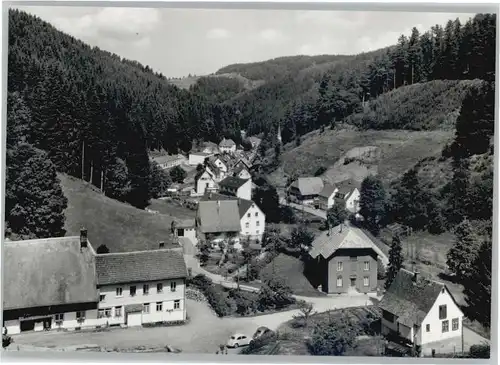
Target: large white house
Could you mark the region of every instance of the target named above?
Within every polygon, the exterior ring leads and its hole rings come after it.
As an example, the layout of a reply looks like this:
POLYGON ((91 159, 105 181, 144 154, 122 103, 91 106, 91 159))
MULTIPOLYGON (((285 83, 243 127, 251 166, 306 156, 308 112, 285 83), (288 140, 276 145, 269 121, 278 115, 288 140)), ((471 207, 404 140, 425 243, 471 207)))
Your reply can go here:
POLYGON ((238 204, 240 216, 240 223, 241 227, 240 232, 240 238, 245 239, 257 240, 261 243, 266 224, 266 217, 262 210, 253 201, 244 199, 239 199, 238 204))
POLYGON ((146 323, 184 321, 186 317, 185 294, 185 280, 187 275, 185 263, 181 252, 177 250, 167 249, 134 252, 102 254, 96 256, 97 285, 99 294, 98 318, 105 318, 109 324, 123 324, 129 326, 139 326, 146 323))
POLYGON ((192 166, 196 166, 199 164, 203 164, 206 158, 209 158, 213 156, 214 155, 213 153, 197 152, 193 152, 189 154, 189 157, 188 164, 192 166))
POLYGON ((433 349, 442 352, 462 351, 462 331, 463 313, 445 284, 424 278, 420 275, 401 268, 379 305, 382 312, 381 329, 383 334, 387 336, 396 336, 404 339, 413 344, 421 346, 423 355, 431 355, 433 349))
POLYGON ((219 144, 219 148, 220 152, 225 153, 223 152, 230 153, 234 153, 236 150, 236 143, 231 139, 226 139, 224 138, 219 144))
POLYGON ((94 328, 109 325, 123 325, 132 326, 150 322, 181 321, 186 319, 184 288, 187 271, 181 250, 175 249, 165 249, 124 253, 97 254, 87 239, 87 232, 83 229, 80 236, 17 241, 9 241, 4 244, 3 301, 3 325, 9 335, 23 332, 59 329, 76 330, 82 328, 94 328), (145 285, 149 285, 149 293, 144 295, 145 285), (135 284, 136 296, 130 295, 135 284))

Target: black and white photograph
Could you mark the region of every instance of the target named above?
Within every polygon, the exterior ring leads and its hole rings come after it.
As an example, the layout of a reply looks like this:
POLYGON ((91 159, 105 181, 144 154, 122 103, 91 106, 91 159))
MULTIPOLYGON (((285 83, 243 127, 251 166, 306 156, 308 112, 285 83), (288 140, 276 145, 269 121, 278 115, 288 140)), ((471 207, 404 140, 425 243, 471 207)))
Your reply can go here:
POLYGON ((494 217, 494 159, 497 46, 497 13, 493 12, 432 11, 350 9, 260 8, 169 7, 167 2, 150 7, 120 3, 96 4, 4 4, 4 78, 3 151, 2 324, 4 353, 35 352, 161 354, 166 362, 190 353, 247 362, 254 355, 489 359, 498 320, 494 315, 497 269, 492 253, 498 217, 494 217))

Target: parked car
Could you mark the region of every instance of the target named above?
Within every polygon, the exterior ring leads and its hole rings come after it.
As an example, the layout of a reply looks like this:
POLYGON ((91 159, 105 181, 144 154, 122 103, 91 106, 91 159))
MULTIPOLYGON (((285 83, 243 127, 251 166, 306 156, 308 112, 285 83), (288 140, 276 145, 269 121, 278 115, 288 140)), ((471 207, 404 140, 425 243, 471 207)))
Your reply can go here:
POLYGON ((270 329, 264 326, 262 326, 257 329, 252 338, 254 340, 255 340, 261 337, 266 334, 270 333, 271 331, 270 329))
POLYGON ((245 346, 250 344, 251 338, 245 335, 241 334, 235 334, 231 336, 230 337, 227 343, 227 346, 233 348, 237 348, 240 346, 245 346))

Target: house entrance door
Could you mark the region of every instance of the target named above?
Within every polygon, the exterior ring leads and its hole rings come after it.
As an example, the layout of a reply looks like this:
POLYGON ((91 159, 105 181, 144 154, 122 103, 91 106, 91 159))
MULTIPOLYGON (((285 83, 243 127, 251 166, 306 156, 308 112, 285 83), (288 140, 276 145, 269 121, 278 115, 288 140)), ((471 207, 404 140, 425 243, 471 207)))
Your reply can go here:
POLYGON ((352 288, 356 287, 356 277, 351 277, 350 280, 350 285, 352 288))

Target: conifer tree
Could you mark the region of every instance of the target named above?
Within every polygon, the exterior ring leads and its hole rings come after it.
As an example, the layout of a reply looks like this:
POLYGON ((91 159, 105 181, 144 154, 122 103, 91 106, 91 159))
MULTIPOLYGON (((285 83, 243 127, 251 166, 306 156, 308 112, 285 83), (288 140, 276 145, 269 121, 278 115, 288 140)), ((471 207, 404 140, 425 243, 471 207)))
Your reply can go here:
POLYGON ((403 265, 403 260, 402 245, 399 236, 395 235, 393 238, 391 246, 389 253, 389 264, 386 276, 385 288, 388 289, 394 280, 397 274, 403 265))

